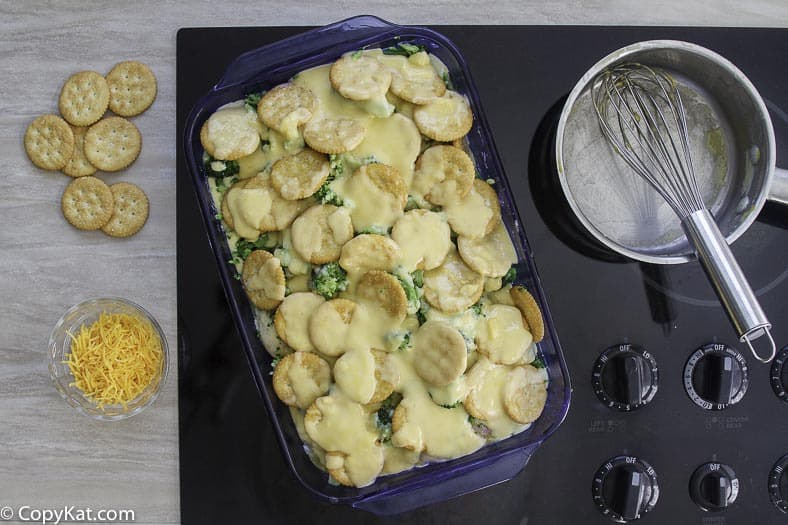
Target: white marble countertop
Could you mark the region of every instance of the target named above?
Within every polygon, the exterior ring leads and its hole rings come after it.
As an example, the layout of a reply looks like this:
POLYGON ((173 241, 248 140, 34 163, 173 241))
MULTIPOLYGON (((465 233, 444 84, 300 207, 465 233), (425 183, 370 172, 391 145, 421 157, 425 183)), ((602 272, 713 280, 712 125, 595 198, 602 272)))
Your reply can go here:
POLYGON ((653 0, 645 10, 642 3, 625 0, 600 0, 468 2, 403 0, 399 2, 319 1, 286 4, 268 0, 213 2, 109 2, 71 1, 57 2, 1 0, 0 5, 0 70, 5 74, 0 90, 0 155, 6 166, 0 179, 0 247, 0 511, 2 519, 7 505, 13 510, 60 509, 73 504, 76 508, 134 510, 137 523, 174 523, 179 521, 178 434, 176 340, 175 190, 175 80, 176 30, 181 27, 247 25, 320 25, 356 14, 371 13, 401 24, 573 24, 745 26, 788 27, 788 4, 783 0, 653 0), (106 182, 129 181, 140 185, 150 197, 151 217, 140 234, 125 240, 110 239, 99 232, 78 232, 64 220, 59 209, 60 196, 70 179, 60 173, 39 170, 28 161, 21 141, 26 127, 35 116, 56 111, 61 83, 72 73, 89 68, 103 73, 123 59, 136 59, 148 63, 160 81, 157 101, 146 113, 134 119, 144 138, 140 157, 127 171, 100 175, 106 182), (110 295, 125 297, 146 306, 162 324, 171 347, 170 376, 156 405, 128 421, 109 423, 90 420, 69 408, 52 386, 47 373, 46 346, 50 330, 64 310, 85 298, 110 295))

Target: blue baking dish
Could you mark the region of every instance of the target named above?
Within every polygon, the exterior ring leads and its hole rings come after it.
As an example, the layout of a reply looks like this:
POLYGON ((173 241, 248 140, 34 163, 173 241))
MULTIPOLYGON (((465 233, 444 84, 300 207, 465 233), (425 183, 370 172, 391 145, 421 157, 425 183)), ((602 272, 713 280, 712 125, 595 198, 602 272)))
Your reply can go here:
POLYGON ((192 109, 187 120, 183 139, 187 162, 209 241, 216 258, 223 286, 252 374, 270 417, 284 456, 293 473, 306 489, 325 501, 350 505, 381 515, 395 514, 478 490, 510 479, 523 469, 534 452, 562 423, 569 408, 571 387, 565 362, 519 215, 467 64, 454 44, 439 33, 426 28, 396 25, 372 16, 359 16, 309 31, 242 54, 229 64, 222 78, 192 109), (210 115, 221 106, 286 81, 299 71, 334 61, 344 53, 366 47, 383 48, 403 42, 424 46, 447 66, 454 89, 468 97, 476 121, 466 140, 482 179, 493 179, 500 199, 502 218, 512 238, 518 257, 517 283, 529 289, 541 307, 545 322, 545 337, 538 345, 538 352, 547 369, 549 380, 547 402, 541 417, 528 429, 507 439, 489 444, 472 454, 451 460, 431 463, 401 473, 379 477, 372 485, 360 489, 330 484, 327 474, 313 465, 307 454, 286 406, 277 399, 271 383, 271 358, 257 335, 254 310, 235 274, 231 252, 212 200, 207 179, 202 166, 203 149, 199 137, 200 128, 210 115))

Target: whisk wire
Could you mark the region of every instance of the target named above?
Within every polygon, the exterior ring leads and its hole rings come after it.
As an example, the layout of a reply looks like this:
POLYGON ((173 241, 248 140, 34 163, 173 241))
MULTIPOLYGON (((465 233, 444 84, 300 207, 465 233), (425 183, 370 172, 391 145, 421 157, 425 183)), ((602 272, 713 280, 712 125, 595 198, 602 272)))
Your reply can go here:
POLYGON ((602 130, 622 158, 662 196, 681 218, 704 208, 694 173, 686 122, 686 116, 676 83, 665 74, 638 64, 626 64, 604 72, 592 85, 592 97, 602 130), (611 120, 616 122, 617 132, 610 125, 611 120))

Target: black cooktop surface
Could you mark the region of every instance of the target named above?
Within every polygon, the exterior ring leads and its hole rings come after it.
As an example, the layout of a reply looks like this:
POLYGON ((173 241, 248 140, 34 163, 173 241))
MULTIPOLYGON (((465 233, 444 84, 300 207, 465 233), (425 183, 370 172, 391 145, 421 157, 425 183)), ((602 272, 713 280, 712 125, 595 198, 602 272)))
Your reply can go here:
MULTIPOLYGON (((770 366, 758 364, 738 341, 697 263, 662 267, 621 260, 589 240, 575 224, 555 184, 551 137, 565 96, 588 67, 614 49, 639 40, 662 38, 688 40, 719 52, 740 67, 759 90, 770 110, 777 137, 777 164, 788 165, 788 72, 781 65, 788 54, 788 30, 748 29, 445 26, 437 28, 457 44, 471 68, 525 226, 570 371, 574 391, 568 417, 557 433, 543 444, 524 471, 508 483, 392 518, 377 518, 365 512, 318 502, 299 485, 283 460, 233 325, 187 172, 181 142, 185 119, 192 106, 220 77, 227 64, 240 53, 299 32, 304 28, 240 28, 182 29, 178 34, 177 91, 178 145, 177 194, 181 506, 183 523, 405 523, 604 524, 613 522, 599 511, 591 493, 595 480, 602 480, 602 498, 626 516, 654 499, 655 490, 625 489, 633 480, 649 486, 655 477, 659 494, 653 509, 636 521, 645 524, 788 524, 788 518, 770 498, 770 491, 788 497, 788 476, 772 468, 788 450, 788 402, 779 398, 770 381, 770 366), (634 394, 640 402, 650 397, 651 374, 639 373, 639 389, 611 384, 612 362, 624 371, 634 363, 615 354, 622 343, 647 352, 658 368, 657 391, 649 403, 629 413, 605 406, 594 390, 595 372, 614 398, 634 394), (685 389, 684 369, 694 352, 703 347, 713 354, 700 365, 716 380, 688 382, 707 397, 738 401, 721 410, 707 410, 694 403, 685 389), (735 486, 739 494, 723 511, 715 512, 700 509, 730 498, 735 486), (621 455, 619 468, 606 475, 608 461, 621 455), (598 357, 611 346, 610 360, 595 368, 598 357), (746 394, 739 372, 745 364, 748 372, 746 394), (704 477, 692 478, 695 470, 709 462, 704 477), (698 505, 690 495, 691 480, 700 496, 698 505), (726 354, 728 348, 741 352, 744 362, 726 354)), ((769 204, 733 249, 774 326, 778 349, 788 344, 788 211, 769 204)), ((777 383, 788 383, 787 371, 776 370, 777 383)))

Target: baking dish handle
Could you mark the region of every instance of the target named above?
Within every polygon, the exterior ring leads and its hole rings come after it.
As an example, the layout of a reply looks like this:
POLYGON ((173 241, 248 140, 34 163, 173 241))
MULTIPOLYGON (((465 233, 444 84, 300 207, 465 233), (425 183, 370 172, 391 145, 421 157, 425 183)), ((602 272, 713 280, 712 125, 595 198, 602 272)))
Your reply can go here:
POLYGON ((445 478, 432 484, 387 492, 380 493, 354 503, 354 507, 369 511, 379 516, 391 516, 452 498, 457 497, 507 481, 511 479, 524 469, 532 455, 542 442, 537 442, 531 446, 515 450, 496 458, 493 462, 457 475, 445 478))
POLYGON ((327 49, 348 41, 351 32, 353 40, 360 40, 396 29, 398 26, 370 14, 346 19, 330 25, 314 29, 247 52, 239 56, 229 65, 221 79, 214 87, 214 91, 244 82, 245 83, 256 76, 258 72, 270 69, 277 65, 287 64, 306 53, 314 54, 316 49, 327 49))

